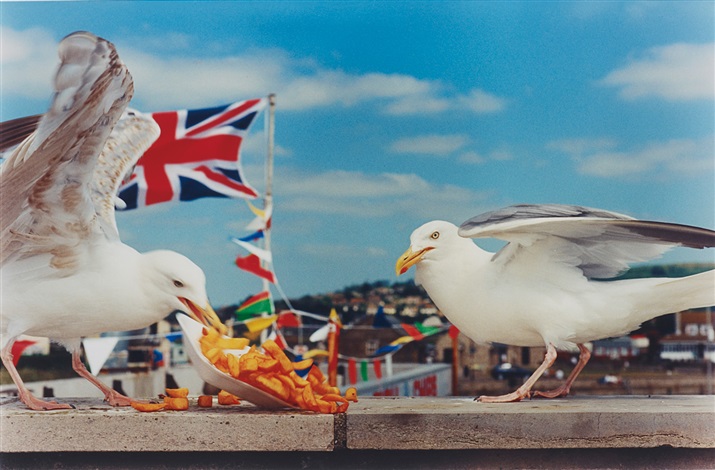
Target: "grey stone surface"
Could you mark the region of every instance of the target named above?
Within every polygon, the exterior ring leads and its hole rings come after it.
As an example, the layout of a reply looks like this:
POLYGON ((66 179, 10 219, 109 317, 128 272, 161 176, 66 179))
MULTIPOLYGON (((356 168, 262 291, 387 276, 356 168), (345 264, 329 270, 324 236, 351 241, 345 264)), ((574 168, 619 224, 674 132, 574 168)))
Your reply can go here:
POLYGON ((193 405, 189 411, 141 413, 129 408, 110 408, 99 399, 71 399, 78 409, 46 412, 29 411, 15 399, 0 401, 0 452, 7 453, 69 452, 137 452, 318 451, 336 451, 475 450, 484 449, 518 451, 542 449, 652 448, 715 449, 715 396, 609 397, 576 397, 554 400, 535 400, 509 404, 480 404, 469 398, 362 398, 351 405, 348 414, 337 416, 291 411, 266 411, 247 405, 201 409, 193 405))
POLYGON ((347 418, 346 447, 350 449, 526 449, 549 448, 639 448, 666 446, 690 448, 715 448, 715 396, 609 397, 572 397, 554 400, 529 400, 518 403, 500 404, 482 404, 467 398, 380 398, 365 399, 350 408, 347 418))
POLYGON ((47 452, 140 451, 144 452, 183 451, 328 451, 333 449, 333 416, 299 411, 263 411, 249 404, 234 406, 220 406, 215 404, 212 408, 199 408, 193 404, 188 411, 167 411, 143 413, 128 407, 113 408, 106 405, 99 399, 66 399, 78 409, 38 412, 28 410, 17 400, 0 405, 0 452, 47 452))

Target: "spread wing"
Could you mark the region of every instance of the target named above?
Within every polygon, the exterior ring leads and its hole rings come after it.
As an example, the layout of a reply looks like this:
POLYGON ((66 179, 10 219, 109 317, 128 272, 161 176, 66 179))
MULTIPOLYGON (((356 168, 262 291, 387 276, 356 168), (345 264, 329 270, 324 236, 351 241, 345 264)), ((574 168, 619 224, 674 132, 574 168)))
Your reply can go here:
POLYGON ((34 115, 11 120, 0 123, 0 152, 5 152, 21 142, 36 130, 42 115, 34 115))
POLYGON ((585 277, 605 279, 616 276, 629 268, 629 264, 656 258, 672 247, 679 246, 702 248, 715 246, 715 231, 697 227, 661 222, 637 220, 622 214, 577 206, 559 205, 516 205, 477 216, 464 222, 459 229, 460 236, 471 238, 497 238, 510 242, 494 256, 493 261, 505 265, 516 262, 528 253, 530 260, 540 260, 542 269, 548 269, 549 263, 566 264, 580 269, 585 277))
MULTIPOLYGON (((17 146, 0 168, 0 191, 1 263, 41 254, 51 255, 50 266, 70 273, 80 261, 82 245, 93 237, 108 236, 99 220, 95 204, 107 192, 92 182, 104 166, 105 173, 114 163, 99 161, 99 156, 115 124, 122 114, 133 92, 132 79, 111 43, 84 31, 68 35, 59 45, 60 64, 54 79, 55 93, 49 110, 40 119, 36 130, 17 146)), ((108 213, 100 211, 100 218, 110 217, 108 213)))
POLYGON ((151 116, 132 110, 125 112, 115 126, 98 158, 91 183, 91 197, 100 222, 107 236, 119 238, 115 218, 115 208, 117 200, 117 194, 125 176, 130 173, 139 159, 160 135, 160 128, 151 116))

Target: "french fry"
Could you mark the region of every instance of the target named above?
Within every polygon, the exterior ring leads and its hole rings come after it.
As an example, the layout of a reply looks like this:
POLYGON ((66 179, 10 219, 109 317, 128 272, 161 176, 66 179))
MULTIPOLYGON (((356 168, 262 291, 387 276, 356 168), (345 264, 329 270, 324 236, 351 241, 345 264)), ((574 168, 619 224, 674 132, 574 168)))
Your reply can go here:
POLYGON ((274 359, 276 359, 279 363, 282 371, 287 374, 294 370, 291 362, 280 347, 272 340, 266 340, 262 346, 266 353, 274 359))
POLYGON ((177 398, 173 398, 169 396, 164 397, 165 408, 166 410, 183 411, 189 409, 189 403, 188 398, 182 397, 177 398))
POLYGON ((240 371, 239 359, 233 354, 227 354, 227 359, 229 374, 234 378, 238 379, 240 371))
POLYGON ((284 385, 279 379, 265 375, 258 375, 256 378, 256 383, 260 385, 259 389, 260 388, 283 400, 283 401, 287 401, 290 397, 290 389, 284 386, 284 385))
POLYGON ((198 406, 204 408, 208 408, 212 407, 213 403, 213 396, 209 395, 200 395, 197 402, 198 406))
POLYGON ((311 359, 307 359, 297 362, 293 362, 292 365, 294 370, 304 370, 310 368, 313 364, 313 360, 311 359))
POLYGON ((334 414, 337 412, 338 406, 335 402, 329 402, 321 399, 317 399, 318 406, 320 413, 330 414, 334 414))
POLYGON ((268 358, 261 358, 257 358, 258 364, 258 369, 262 371, 271 372, 277 370, 279 366, 279 362, 277 360, 268 358))
POLYGON ((167 396, 173 398, 187 398, 189 392, 188 388, 175 388, 177 389, 166 388, 165 391, 167 396))
POLYGON ((130 405, 135 409, 142 412, 152 412, 159 411, 164 409, 166 405, 165 403, 147 403, 143 402, 131 401, 130 405))
POLYGON ((239 398, 232 394, 223 390, 221 390, 218 395, 218 405, 233 405, 240 404, 239 398))
POLYGON ((213 347, 204 354, 207 359, 212 363, 215 365, 218 360, 219 356, 223 353, 221 349, 217 347, 213 347))
POLYGON ((216 347, 223 349, 237 349, 237 350, 245 348, 249 344, 249 340, 246 338, 237 338, 219 337, 215 343, 216 347))

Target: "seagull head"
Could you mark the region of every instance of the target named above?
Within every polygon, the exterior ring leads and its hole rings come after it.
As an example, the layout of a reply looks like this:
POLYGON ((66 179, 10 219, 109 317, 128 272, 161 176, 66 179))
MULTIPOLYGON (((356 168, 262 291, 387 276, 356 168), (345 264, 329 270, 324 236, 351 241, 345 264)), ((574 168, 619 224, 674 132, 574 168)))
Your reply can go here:
POLYGON ((206 279, 203 270, 186 257, 178 253, 167 250, 158 250, 144 254, 145 263, 150 267, 152 287, 161 292, 161 301, 167 303, 172 311, 177 310, 183 311, 195 320, 207 326, 216 328, 224 334, 227 330, 210 304, 206 291, 206 279))
POLYGON ((453 247, 458 247, 465 243, 474 244, 470 241, 459 236, 457 227, 453 224, 445 221, 433 221, 425 224, 416 229, 410 236, 410 247, 398 258, 395 269, 398 276, 408 271, 410 267, 422 261, 437 260, 451 253, 453 247))

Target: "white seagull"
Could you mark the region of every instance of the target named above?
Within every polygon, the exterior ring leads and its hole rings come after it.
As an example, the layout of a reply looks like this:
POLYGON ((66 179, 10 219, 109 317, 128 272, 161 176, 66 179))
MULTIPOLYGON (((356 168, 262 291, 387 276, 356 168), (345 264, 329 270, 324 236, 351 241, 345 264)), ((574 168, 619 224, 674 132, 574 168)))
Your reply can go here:
MULTIPOLYGON (((141 254, 120 241, 114 217, 115 196, 123 176, 159 135, 158 125, 150 118, 136 113, 123 113, 133 93, 132 78, 110 42, 86 32, 77 32, 66 37, 59 45, 60 64, 54 79, 55 93, 49 110, 40 118, 36 131, 19 144, 0 168, 0 253, 1 359, 18 388, 20 398, 30 409, 64 409, 72 406, 34 397, 23 383, 13 363, 11 348, 17 337, 23 334, 48 337, 64 345, 72 354, 73 369, 100 388, 111 405, 128 405, 130 400, 99 381, 87 371, 80 357, 81 338, 103 332, 144 328, 177 310, 182 310, 205 324, 216 324, 218 319, 208 303, 204 272, 186 257, 172 251, 155 251, 141 254)), ((4 135, 1 141, 14 143, 12 137, 4 135)), ((22 124, 15 129, 22 132, 22 124)))
POLYGON ((590 358, 585 342, 627 334, 649 319, 672 312, 715 305, 715 270, 682 278, 655 278, 605 281, 628 269, 628 264, 655 258, 673 246, 702 248, 715 246, 715 232, 707 229, 661 222, 643 221, 609 211, 564 205, 516 205, 468 219, 459 228, 445 221, 432 221, 416 229, 410 237, 411 246, 396 262, 398 276, 416 264, 416 283, 421 284, 439 309, 464 334, 478 343, 496 342, 523 347, 547 346, 545 360, 527 381, 513 393, 500 396, 482 396, 477 399, 483 402, 510 402, 533 396, 553 398, 567 395, 574 380, 590 358), (558 350, 580 351, 579 361, 563 386, 549 392, 530 392, 536 381, 555 361, 558 350), (470 238, 496 238, 509 243, 495 254, 482 250, 470 238))

